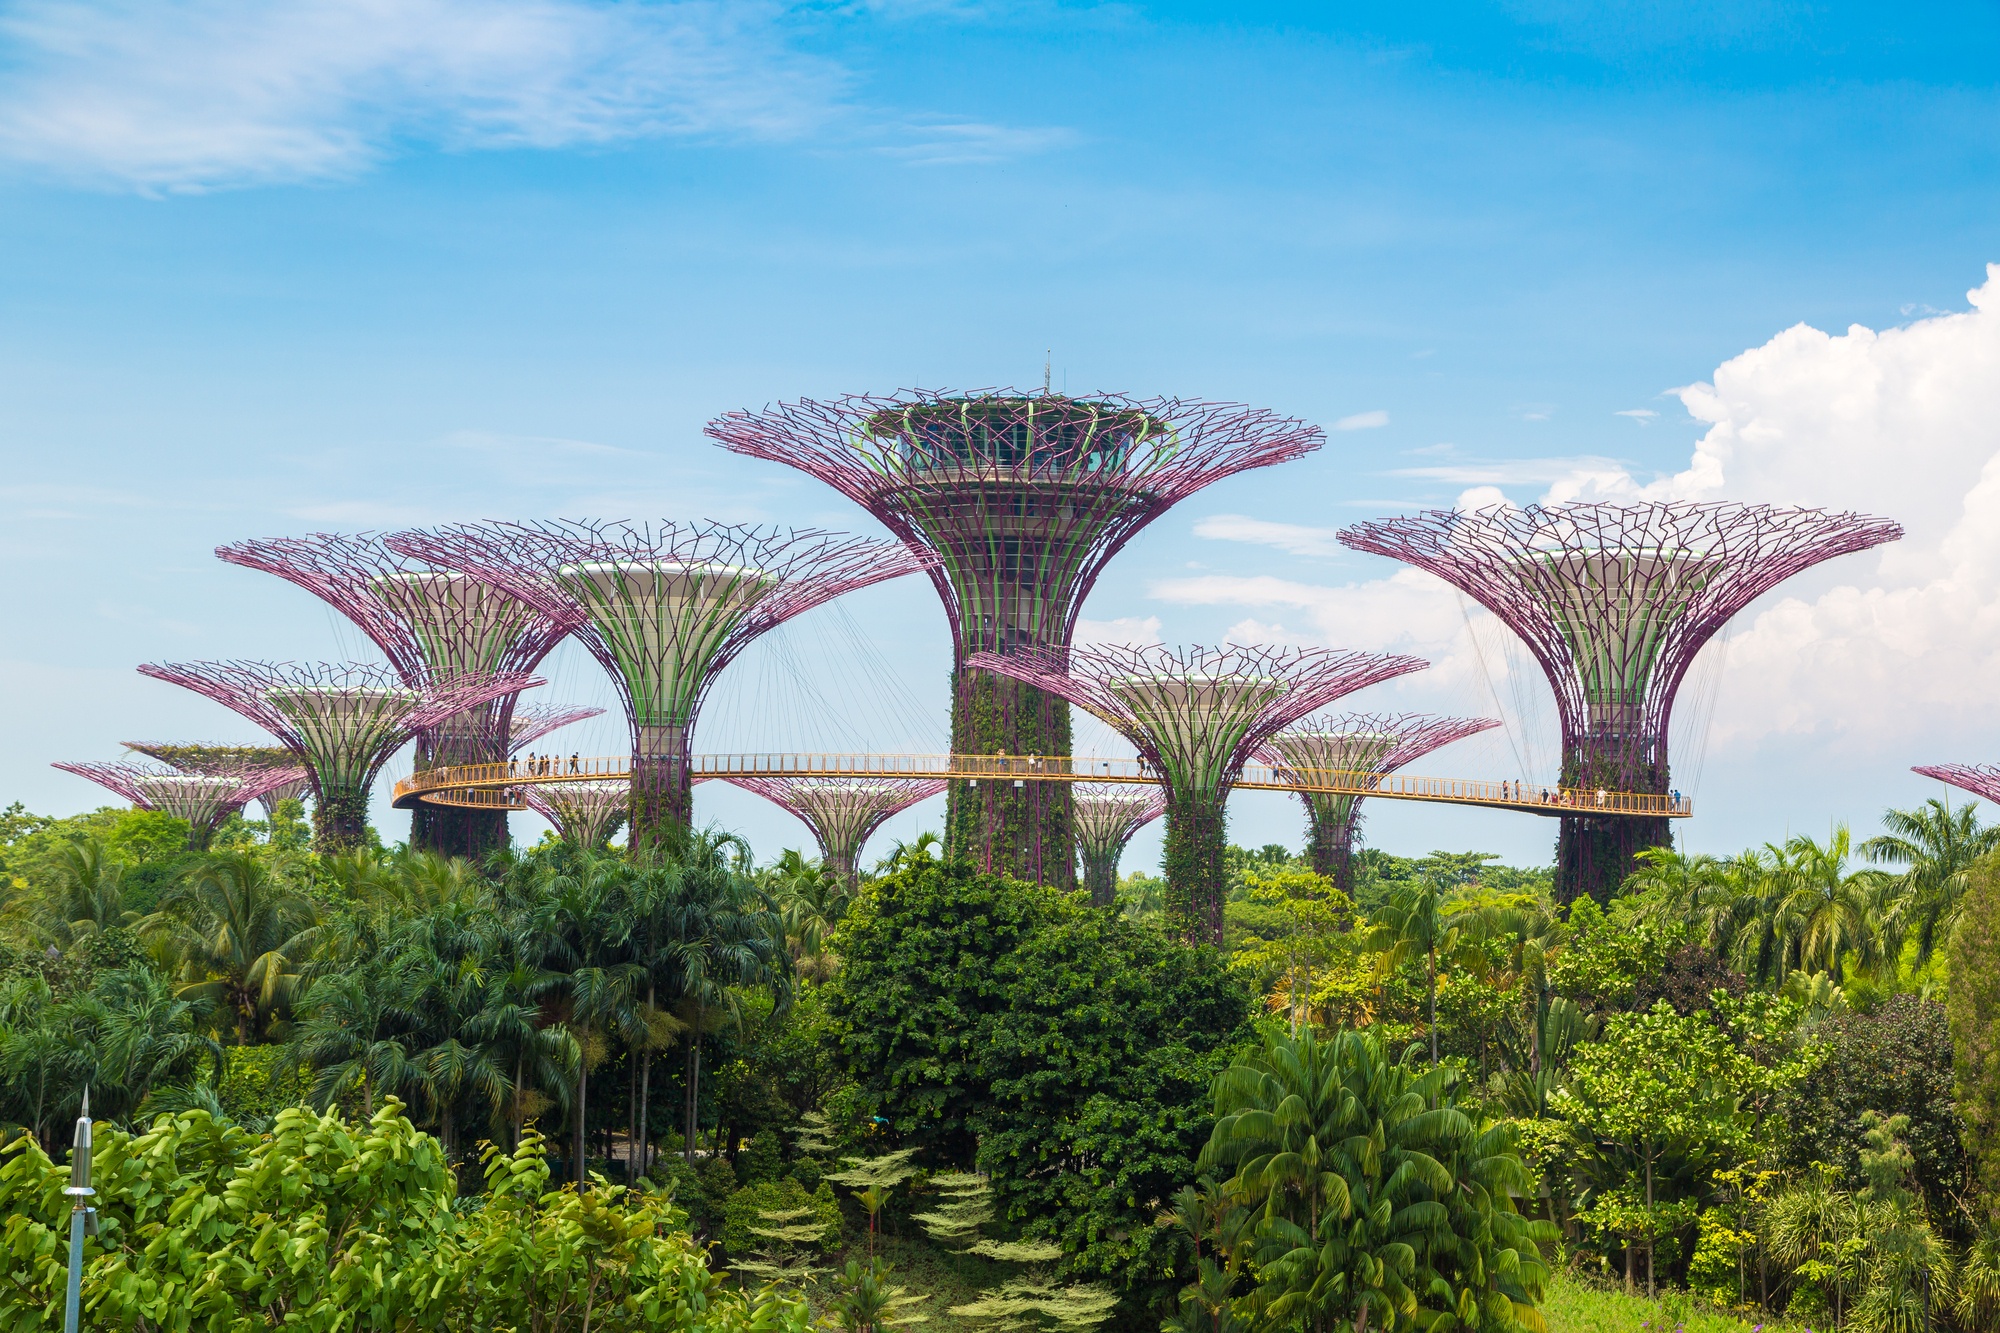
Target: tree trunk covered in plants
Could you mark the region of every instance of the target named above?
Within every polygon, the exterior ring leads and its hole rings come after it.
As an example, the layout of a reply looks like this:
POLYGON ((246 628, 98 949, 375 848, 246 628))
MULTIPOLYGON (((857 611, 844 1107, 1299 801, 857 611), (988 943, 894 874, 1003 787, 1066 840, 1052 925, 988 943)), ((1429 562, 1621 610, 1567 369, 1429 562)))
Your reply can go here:
POLYGON ((1221 946, 1226 878, 1225 858, 1226 840, 1225 797, 1212 795, 1189 796, 1171 792, 1168 798, 1163 862, 1166 882, 1165 907, 1170 929, 1178 931, 1190 942, 1221 946))
POLYGON ((632 760, 628 819, 630 848, 639 853, 669 853, 681 846, 693 824, 692 787, 688 748, 691 738, 685 728, 661 725, 640 727, 639 747, 632 760))
POLYGON ((1116 905, 1117 872, 1122 846, 1094 854, 1087 850, 1082 853, 1084 876, 1084 886, 1088 889, 1093 906, 1110 909, 1116 905))
POLYGON ((1353 845, 1360 821, 1359 798, 1315 796, 1307 799, 1307 859, 1313 872, 1334 882, 1341 892, 1351 897, 1354 890, 1353 845))
MULTIPOLYGON (((510 844, 506 811, 455 807, 420 801, 412 809, 410 845, 414 850, 477 861, 510 844)), ((416 772, 503 759, 469 722, 453 730, 442 729, 418 736, 413 763, 416 772)), ((461 719, 450 719, 445 728, 461 719)))
POLYGON ((349 789, 323 789, 316 794, 313 811, 314 850, 324 855, 335 855, 353 850, 363 844, 365 837, 368 797, 367 789, 349 789))
POLYGON ((1556 855, 1555 896, 1565 906, 1587 896, 1606 906, 1636 867, 1636 852, 1652 847, 1672 845, 1669 821, 1663 817, 1589 814, 1598 790, 1663 794, 1669 791, 1663 744, 1657 747, 1658 762, 1648 762, 1631 744, 1619 740, 1611 742, 1584 742, 1566 749, 1560 785, 1576 791, 1580 813, 1561 817, 1556 855))
MULTIPOLYGON (((948 792, 946 849, 949 856, 967 859, 983 871, 1066 889, 1075 887, 1075 855, 1069 783, 983 779, 953 782, 948 792)), ((953 680, 952 745, 953 753, 1068 757, 1072 750, 1070 707, 1067 701, 1024 683, 987 672, 960 668, 953 680)))

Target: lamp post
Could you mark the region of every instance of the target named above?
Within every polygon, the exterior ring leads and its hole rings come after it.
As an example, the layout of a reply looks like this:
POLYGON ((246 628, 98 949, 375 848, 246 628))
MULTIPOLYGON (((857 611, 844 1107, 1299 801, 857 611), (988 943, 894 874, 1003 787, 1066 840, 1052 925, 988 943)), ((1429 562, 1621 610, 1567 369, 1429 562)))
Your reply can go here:
POLYGON ((65 1333, 78 1333, 80 1316, 80 1293, 83 1262, 83 1243, 86 1235, 97 1235, 97 1210, 88 1203, 97 1193, 91 1186, 92 1127, 88 1111, 88 1092, 86 1088, 73 1139, 71 1184, 62 1192, 73 1199, 71 1219, 68 1276, 65 1311, 65 1333))

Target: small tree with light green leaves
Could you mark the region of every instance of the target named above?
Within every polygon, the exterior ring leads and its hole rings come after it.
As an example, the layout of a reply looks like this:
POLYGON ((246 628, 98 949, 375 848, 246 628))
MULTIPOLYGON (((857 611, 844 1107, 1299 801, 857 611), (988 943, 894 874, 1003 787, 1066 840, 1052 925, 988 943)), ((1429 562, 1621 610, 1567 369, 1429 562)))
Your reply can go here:
POLYGON ((990 1182, 983 1175, 954 1173, 934 1177, 931 1183, 943 1192, 943 1200, 929 1212, 915 1215, 933 1241, 949 1249, 1007 1264, 1023 1265, 1020 1276, 981 1292, 975 1301, 949 1309, 950 1315, 989 1324, 995 1330, 1048 1329, 1071 1333, 1085 1333, 1111 1316, 1118 1299, 1109 1288, 1092 1284, 1059 1284, 1055 1279, 1054 1266, 1063 1253, 1059 1246, 1039 1241, 1000 1241, 983 1236, 982 1229, 994 1219, 990 1182))
POLYGON ((869 1255, 873 1258, 882 1214, 895 1187, 907 1181, 919 1171, 912 1163, 916 1148, 895 1151, 875 1158, 845 1157, 841 1159, 850 1169, 828 1174, 823 1179, 849 1187, 869 1215, 869 1255))

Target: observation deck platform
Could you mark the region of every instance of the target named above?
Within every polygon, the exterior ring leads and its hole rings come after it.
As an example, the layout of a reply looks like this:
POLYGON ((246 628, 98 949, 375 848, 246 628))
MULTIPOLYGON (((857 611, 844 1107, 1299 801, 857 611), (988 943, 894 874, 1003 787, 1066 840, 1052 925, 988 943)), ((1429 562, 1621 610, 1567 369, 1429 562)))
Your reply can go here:
MULTIPOLYGON (((1575 815, 1684 818, 1692 815, 1691 801, 1661 794, 1566 788, 1523 782, 1276 767, 1254 763, 1245 766, 1233 789, 1320 793, 1477 806, 1552 817, 1575 815)), ((1159 785, 1159 775, 1142 759, 994 755, 842 754, 699 754, 690 761, 694 781, 737 776, 790 776, 936 778, 990 781, 1110 782, 1159 785)), ((510 761, 440 768, 417 773, 396 783, 392 803, 401 810, 420 802, 475 808, 524 809, 509 789, 529 785, 630 781, 630 757, 549 756, 523 756, 510 761)))

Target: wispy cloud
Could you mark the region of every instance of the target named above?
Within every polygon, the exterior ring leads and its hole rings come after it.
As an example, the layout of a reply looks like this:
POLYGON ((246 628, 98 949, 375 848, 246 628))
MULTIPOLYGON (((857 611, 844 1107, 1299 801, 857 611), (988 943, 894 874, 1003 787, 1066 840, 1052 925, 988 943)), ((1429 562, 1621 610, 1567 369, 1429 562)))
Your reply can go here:
POLYGON ((1584 472, 1614 471, 1622 473, 1626 468, 1616 460, 1587 455, 1565 458, 1537 458, 1506 460, 1477 460, 1390 470, 1384 475, 1466 486, 1494 486, 1546 484, 1584 472))
POLYGON ((1062 127, 1011 126, 970 120, 922 119, 910 122, 899 132, 910 141, 884 145, 876 151, 919 166, 975 165, 1014 159, 1069 145, 1076 139, 1073 131, 1062 127))
POLYGON ((1351 431, 1383 427, 1389 425, 1390 415, 1386 410, 1378 409, 1347 416, 1335 422, 1334 427, 1335 431, 1351 431))
POLYGON ((1242 542, 1277 548, 1290 554, 1304 556, 1331 556, 1344 553, 1336 539, 1336 529, 1261 520, 1241 515, 1219 515, 1198 520, 1194 528, 1195 535, 1202 538, 1242 542))
POLYGON ((1615 411, 1613 415, 1632 419, 1642 425, 1648 425, 1660 415, 1656 410, 1640 408, 1615 411))
POLYGON ((1122 617, 1105 620, 1078 619, 1073 639, 1076 644, 1148 645, 1161 643, 1161 619, 1156 616, 1141 617, 1122 617))

